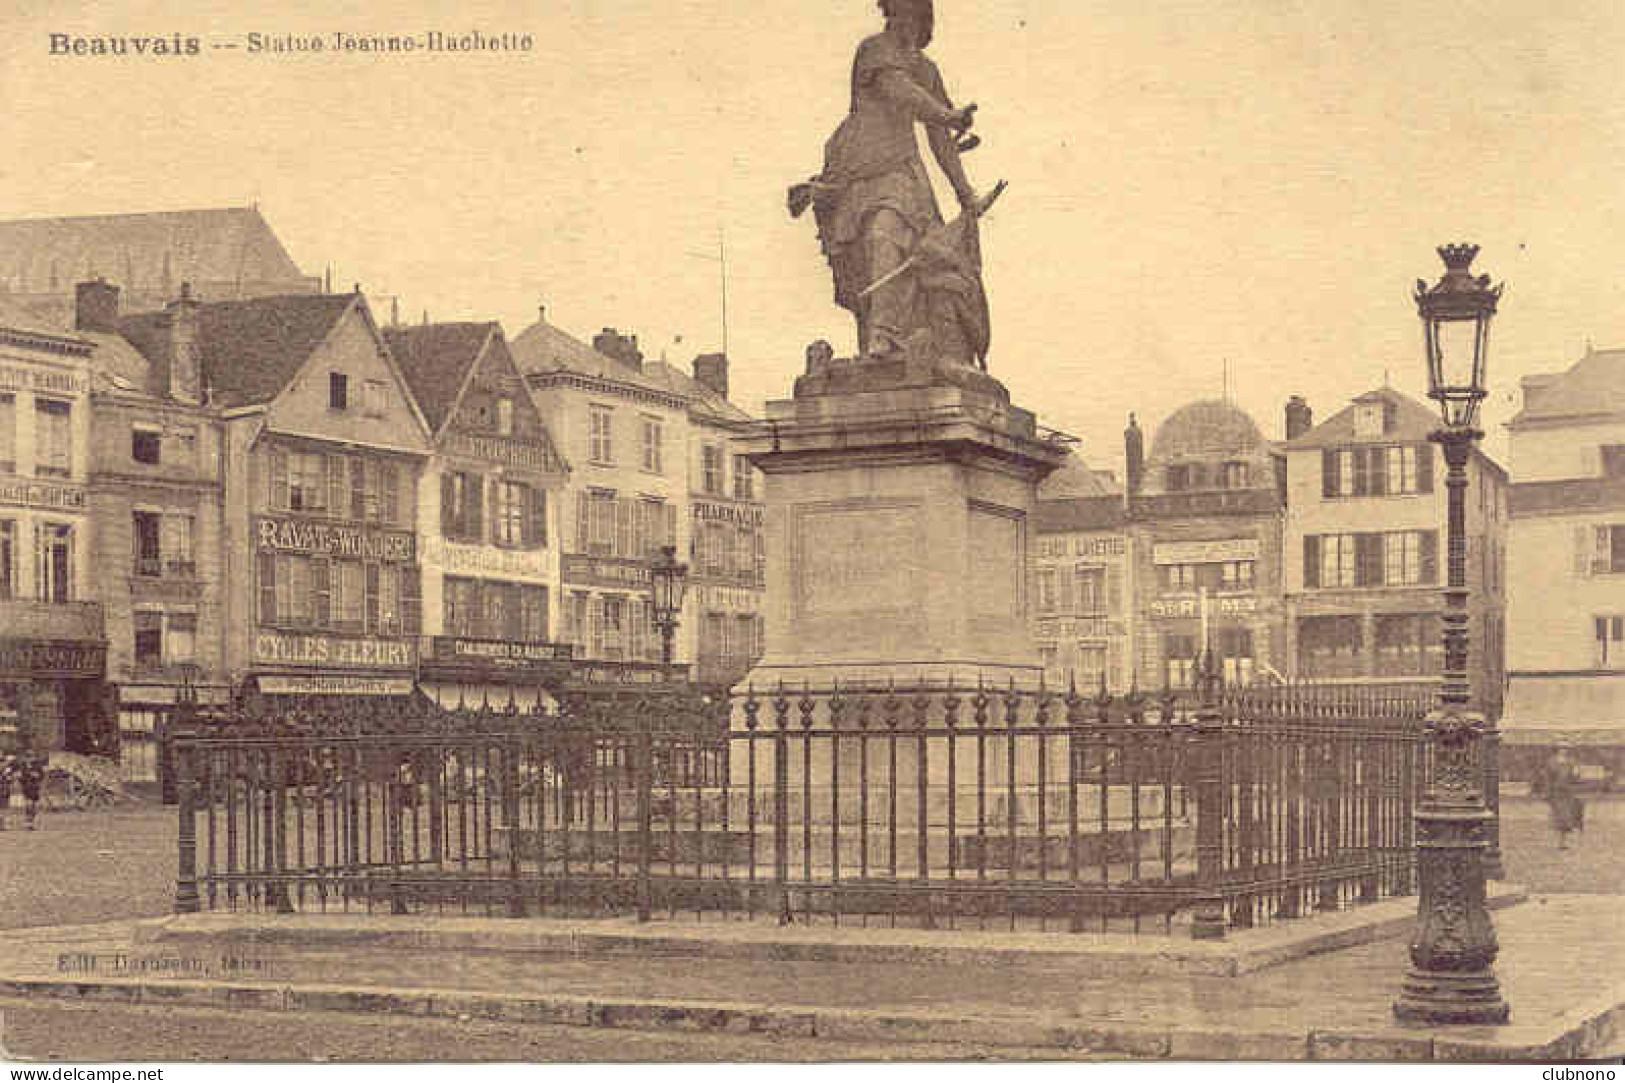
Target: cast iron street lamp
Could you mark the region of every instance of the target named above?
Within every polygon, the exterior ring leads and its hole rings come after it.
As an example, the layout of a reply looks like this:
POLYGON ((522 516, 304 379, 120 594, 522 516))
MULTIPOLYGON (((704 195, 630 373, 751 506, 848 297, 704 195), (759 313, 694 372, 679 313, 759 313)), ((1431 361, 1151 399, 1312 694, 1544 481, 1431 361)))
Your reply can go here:
POLYGON ((669 668, 673 657, 673 639, 682 607, 686 585, 687 566, 675 560, 675 546, 667 545, 660 548, 659 556, 652 562, 650 570, 652 589, 653 622, 662 634, 663 662, 669 668))
POLYGON ((1504 1023, 1510 1014, 1491 967, 1499 949, 1486 904, 1485 833, 1492 818, 1481 798, 1487 772, 1479 754, 1485 719, 1470 706, 1464 522, 1466 463, 1481 432, 1475 428, 1477 408, 1486 394, 1487 333, 1502 290, 1486 276, 1475 278, 1468 271, 1479 247, 1462 243, 1437 249, 1448 270, 1432 288, 1419 279, 1415 297, 1424 329, 1430 396, 1439 402, 1444 424, 1430 438, 1441 445, 1448 469, 1448 582, 1442 619, 1445 657, 1439 704, 1426 721, 1434 762, 1416 818, 1416 847, 1420 889, 1417 924, 1408 946, 1412 965, 1392 1010, 1402 1020, 1431 1023, 1504 1023))

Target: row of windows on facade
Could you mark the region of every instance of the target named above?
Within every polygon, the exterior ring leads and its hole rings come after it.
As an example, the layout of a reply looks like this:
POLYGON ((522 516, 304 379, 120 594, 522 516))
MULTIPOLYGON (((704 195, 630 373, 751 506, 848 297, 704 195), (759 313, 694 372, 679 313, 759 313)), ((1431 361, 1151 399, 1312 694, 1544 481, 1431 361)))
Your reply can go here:
POLYGON ((259 623, 264 626, 390 635, 417 635, 421 627, 421 599, 417 567, 293 555, 261 553, 258 562, 259 623))
POLYGON ((1250 464, 1243 461, 1228 461, 1216 464, 1197 462, 1171 464, 1164 469, 1165 489, 1169 492, 1193 491, 1213 488, 1237 490, 1250 488, 1252 481, 1250 464))
POLYGON ((269 456, 269 505, 273 510, 324 514, 332 517, 407 526, 406 515, 413 503, 402 487, 412 483, 410 472, 399 469, 395 463, 371 457, 273 448, 269 456))
MULTIPOLYGON (((564 621, 561 638, 576 645, 580 656, 600 660, 661 661, 663 646, 661 637, 654 625, 652 603, 646 598, 617 594, 593 594, 583 591, 574 591, 562 613, 564 621)), ((734 658, 747 664, 761 655, 763 639, 762 620, 759 614, 731 614, 708 612, 700 616, 699 662, 734 658)))
POLYGON ((748 527, 731 527, 715 522, 705 522, 698 525, 693 540, 693 574, 716 579, 724 579, 750 585, 759 586, 765 584, 765 537, 760 530, 748 527))
POLYGON ((188 665, 196 664, 197 628, 197 613, 189 611, 171 612, 137 610, 132 614, 133 634, 133 660, 136 667, 145 668, 188 665))
POLYGON ((1304 586, 1308 589, 1353 588, 1430 585, 1438 583, 1437 530, 1309 535, 1304 536, 1303 565, 1304 586))
POLYGON ((1315 679, 1375 676, 1384 677, 1433 676, 1442 671, 1443 652, 1438 615, 1430 613, 1378 614, 1373 619, 1373 643, 1365 644, 1365 618, 1358 614, 1312 616, 1299 619, 1297 626, 1297 663, 1299 676, 1315 679))
POLYGON ((659 498, 620 498, 611 490, 587 489, 577 493, 576 552, 641 561, 648 561, 659 546, 676 544, 676 507, 659 498))
POLYGON ((544 548, 548 545, 547 492, 534 486, 498 477, 487 478, 473 473, 451 472, 441 475, 440 522, 442 535, 450 539, 475 543, 489 542, 505 548, 544 548))
MULTIPOLYGON (((68 402, 35 396, 34 403, 36 452, 33 472, 35 476, 56 477, 70 477, 73 471, 72 404, 68 402)), ((0 394, 0 471, 15 472, 17 468, 17 418, 16 395, 9 393, 0 394)))
POLYGON ((1237 592, 1250 591, 1254 588, 1256 576, 1256 563, 1253 559, 1212 562, 1157 565, 1159 584, 1164 593, 1191 593, 1202 589, 1237 592))
POLYGON ((1067 568, 1050 566, 1039 568, 1036 574, 1036 609, 1041 615, 1059 612, 1087 614, 1119 614, 1122 607, 1122 568, 1115 566, 1077 564, 1068 575, 1067 568))
MULTIPOLYGON (((597 465, 612 466, 617 464, 617 442, 614 408, 594 404, 589 409, 589 461, 597 465)), ((662 419, 644 414, 638 419, 641 442, 640 468, 645 472, 660 475, 665 474, 664 425, 662 419)), ((700 490, 707 495, 722 496, 728 491, 725 467, 727 456, 720 442, 708 442, 701 445, 701 467, 700 490)), ((735 455, 733 459, 733 477, 732 494, 735 499, 754 500, 754 476, 747 456, 735 455)))
MULTIPOLYGON (((75 529, 71 524, 40 521, 35 523, 33 532, 34 578, 32 597, 38 600, 52 602, 68 602, 74 600, 75 529)), ((0 598, 20 597, 22 585, 18 581, 18 528, 16 520, 0 520, 0 598)))
POLYGON ((1434 474, 1431 444, 1415 445, 1373 446, 1344 449, 1326 449, 1322 451, 1322 495, 1326 498, 1401 495, 1432 492, 1434 474))
POLYGON ((1109 689, 1119 689, 1123 683, 1121 675, 1123 644, 1117 641, 1105 643, 1079 641, 1074 644, 1044 643, 1038 646, 1047 682, 1058 688, 1076 687, 1080 694, 1086 695, 1097 692, 1103 677, 1109 689))
POLYGON ((449 576, 443 578, 443 610, 445 634, 458 637, 538 643, 547 641, 549 634, 549 592, 546 586, 449 576))

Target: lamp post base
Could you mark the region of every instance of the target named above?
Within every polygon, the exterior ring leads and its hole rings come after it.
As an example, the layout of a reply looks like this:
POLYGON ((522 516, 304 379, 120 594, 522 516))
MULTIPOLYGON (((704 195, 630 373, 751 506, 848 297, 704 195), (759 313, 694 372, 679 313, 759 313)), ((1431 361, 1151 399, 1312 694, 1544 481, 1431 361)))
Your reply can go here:
POLYGON ((1435 971, 1412 966, 1403 983, 1400 997, 1393 1005, 1394 1016, 1403 1021, 1428 1024, 1504 1024, 1509 1020, 1510 1008, 1501 995, 1498 983, 1491 969, 1469 972, 1435 971))

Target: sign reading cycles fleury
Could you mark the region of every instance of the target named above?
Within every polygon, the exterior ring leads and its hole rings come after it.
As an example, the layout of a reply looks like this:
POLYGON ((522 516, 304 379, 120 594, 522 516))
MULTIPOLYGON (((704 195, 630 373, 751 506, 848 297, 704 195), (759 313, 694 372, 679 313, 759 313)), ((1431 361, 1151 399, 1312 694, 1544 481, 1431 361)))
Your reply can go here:
POLYGON ((411 532, 381 530, 268 516, 255 517, 255 533, 257 548, 266 551, 409 564, 415 560, 415 538, 411 532))
POLYGON ((387 639, 371 637, 345 637, 316 634, 299 634, 262 631, 254 635, 254 653, 256 661, 262 664, 344 668, 387 668, 410 669, 417 663, 416 641, 408 639, 387 639))

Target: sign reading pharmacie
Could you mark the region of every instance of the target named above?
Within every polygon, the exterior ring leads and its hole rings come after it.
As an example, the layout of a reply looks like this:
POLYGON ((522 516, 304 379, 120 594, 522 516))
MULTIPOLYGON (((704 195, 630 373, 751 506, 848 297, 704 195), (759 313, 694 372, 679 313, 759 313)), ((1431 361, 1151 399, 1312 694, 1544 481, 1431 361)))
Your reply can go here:
POLYGON ((417 660, 416 640, 370 637, 350 637, 329 635, 259 631, 254 634, 254 658, 260 664, 311 667, 413 669, 417 660))
POLYGON ((257 548, 262 551, 407 564, 413 563, 416 555, 415 537, 411 532, 384 530, 272 516, 255 516, 254 529, 257 548))
POLYGON ((714 521, 730 523, 737 526, 761 528, 765 521, 765 510, 762 506, 753 504, 733 504, 717 503, 695 499, 692 503, 693 517, 696 521, 714 521))
POLYGON ((0 639, 0 674, 23 676, 77 679, 101 677, 105 673, 106 644, 70 641, 19 639, 0 639))

